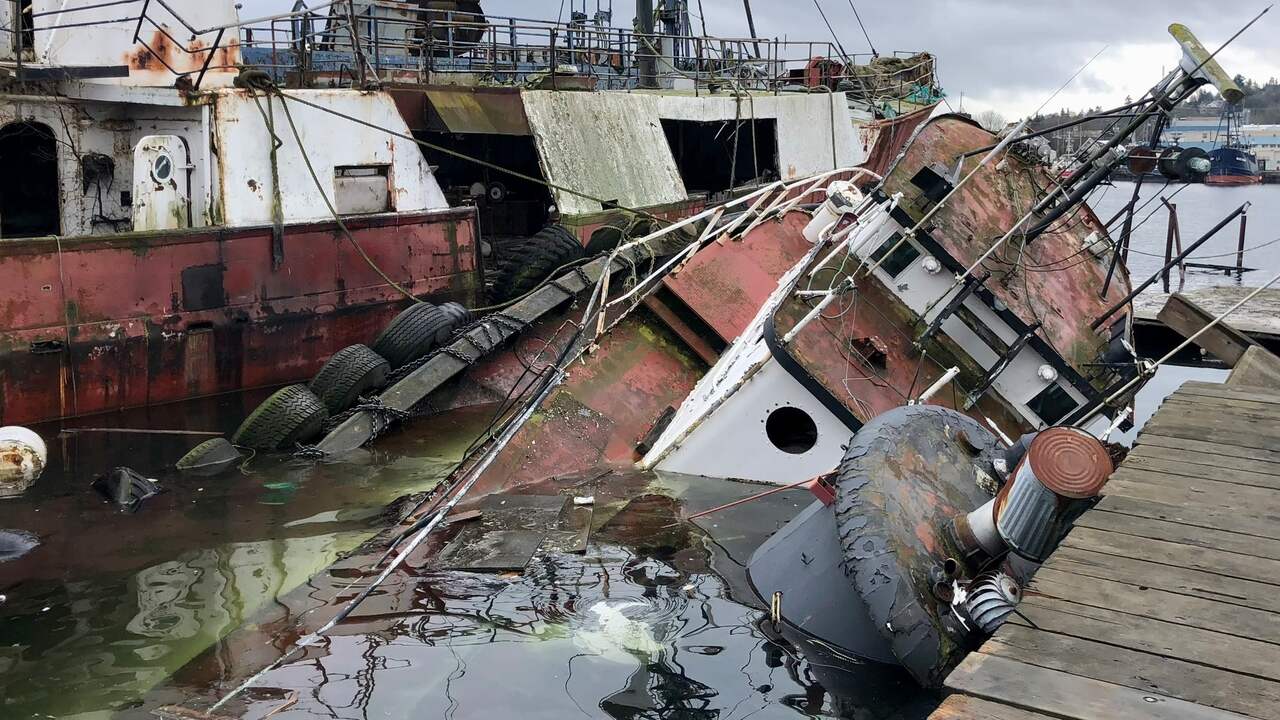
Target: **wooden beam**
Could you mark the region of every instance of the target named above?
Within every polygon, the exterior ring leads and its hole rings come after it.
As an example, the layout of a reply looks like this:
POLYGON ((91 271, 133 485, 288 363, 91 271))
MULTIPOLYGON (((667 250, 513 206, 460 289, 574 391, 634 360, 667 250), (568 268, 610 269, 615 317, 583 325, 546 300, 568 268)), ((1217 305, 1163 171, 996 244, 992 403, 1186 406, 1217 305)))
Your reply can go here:
MULTIPOLYGON (((1198 332, 1213 320, 1214 315, 1197 305, 1182 293, 1175 293, 1170 296, 1157 316, 1162 323, 1188 338, 1198 332)), ((1251 338, 1224 322, 1220 322, 1196 339, 1195 343, 1228 365, 1232 367, 1239 361, 1247 349, 1257 345, 1251 338)))

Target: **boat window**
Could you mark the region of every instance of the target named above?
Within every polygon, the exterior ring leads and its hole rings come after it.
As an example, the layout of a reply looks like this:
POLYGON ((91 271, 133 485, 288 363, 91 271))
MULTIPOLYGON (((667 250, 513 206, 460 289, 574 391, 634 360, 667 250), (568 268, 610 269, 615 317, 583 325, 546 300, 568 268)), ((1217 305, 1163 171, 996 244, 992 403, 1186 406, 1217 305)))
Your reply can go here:
POLYGON ((662 119, 661 123, 687 192, 715 194, 735 187, 778 178, 776 121, 772 119, 745 120, 739 123, 731 120, 708 122, 662 119))
POLYGON ((59 200, 60 194, 57 163, 57 143, 52 129, 42 123, 26 122, 15 122, 0 128, 0 166, 7 170, 0 174, 0 237, 24 237, 60 234, 59 200))
POLYGON ((1055 382, 1047 386, 1028 403, 1028 407, 1048 425, 1053 425, 1066 416, 1079 405, 1059 383, 1055 382))
POLYGON ((387 212, 393 210, 389 181, 389 164, 369 165, 337 166, 334 170, 334 205, 338 212, 342 215, 387 212))
POLYGON ((817 444, 818 434, 816 423, 808 413, 801 409, 790 406, 783 406, 772 411, 766 421, 766 432, 769 439, 776 448, 790 454, 805 454, 817 444))
POLYGON ((900 233, 893 233, 871 256, 872 262, 879 262, 892 248, 893 251, 880 267, 892 277, 896 277, 904 271, 920 256, 920 252, 910 241, 898 244, 902 237, 900 233), (893 249, 896 244, 898 248, 893 249))

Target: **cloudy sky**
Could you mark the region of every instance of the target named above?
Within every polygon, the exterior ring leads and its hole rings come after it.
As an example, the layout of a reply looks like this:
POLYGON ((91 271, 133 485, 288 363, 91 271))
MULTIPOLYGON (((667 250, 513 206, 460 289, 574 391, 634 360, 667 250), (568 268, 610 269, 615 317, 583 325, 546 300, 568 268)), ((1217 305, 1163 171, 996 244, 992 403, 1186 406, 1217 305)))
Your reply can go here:
MULTIPOLYGON (((1140 96, 1178 61, 1179 50, 1165 29, 1172 21, 1187 24, 1212 51, 1265 6, 1263 0, 1200 1, 1159 0, 854 0, 877 51, 928 49, 939 57, 939 73, 954 107, 963 93, 965 109, 974 112, 993 108, 1012 119, 1035 110, 1097 51, 1107 48, 1097 60, 1049 104, 1046 111, 1121 103, 1126 95, 1140 96)), ((1280 50, 1272 40, 1280 33, 1280 11, 1272 11, 1218 57, 1228 73, 1242 73, 1260 82, 1280 74, 1280 50)), ((831 37, 811 0, 752 0, 757 30, 761 36, 824 41, 831 37)), ((742 38, 748 34, 741 0, 701 0, 709 34, 742 38)), ((552 18, 584 0, 482 0, 486 12, 497 15, 552 18)), ((819 0, 848 53, 867 52, 867 45, 855 21, 848 0, 819 0)), ((634 14, 633 0, 615 0, 614 25, 629 25, 634 14)), ((245 0, 243 15, 280 6, 278 0, 245 0)), ((691 11, 698 14, 699 0, 690 0, 691 11)), ((593 12, 597 0, 586 0, 593 12)))

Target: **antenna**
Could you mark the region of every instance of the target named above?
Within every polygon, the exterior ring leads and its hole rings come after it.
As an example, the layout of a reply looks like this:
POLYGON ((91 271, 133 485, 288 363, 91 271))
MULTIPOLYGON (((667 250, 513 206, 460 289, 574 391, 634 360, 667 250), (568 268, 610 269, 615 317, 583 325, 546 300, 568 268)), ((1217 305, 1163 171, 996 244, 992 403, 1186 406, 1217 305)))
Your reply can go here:
POLYGON ((874 58, 878 58, 879 56, 874 46, 855 6, 853 0, 849 0, 849 4, 862 31, 874 58))

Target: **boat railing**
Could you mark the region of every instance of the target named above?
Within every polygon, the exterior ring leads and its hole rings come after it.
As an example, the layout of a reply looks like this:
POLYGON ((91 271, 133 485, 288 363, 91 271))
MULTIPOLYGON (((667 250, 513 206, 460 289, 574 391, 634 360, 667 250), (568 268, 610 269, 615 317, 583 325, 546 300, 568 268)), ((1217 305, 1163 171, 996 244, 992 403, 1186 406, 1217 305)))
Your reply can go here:
POLYGON ((236 72, 241 65, 263 69, 280 85, 296 87, 361 87, 373 82, 420 84, 480 84, 559 87, 558 78, 572 76, 566 87, 606 89, 665 88, 697 92, 724 87, 733 91, 844 90, 859 92, 867 99, 922 99, 936 92, 936 62, 930 54, 901 52, 878 58, 868 55, 843 56, 831 41, 706 36, 637 31, 579 18, 567 22, 472 14, 380 0, 331 0, 310 7, 300 0, 287 12, 210 27, 195 27, 170 0, 108 0, 36 13, 22 0, 9 0, 21 21, 10 28, 18 62, 34 59, 35 33, 96 25, 133 24, 133 42, 189 89, 200 89, 208 72, 236 72))
POLYGON ((832 42, 638 32, 591 21, 548 21, 517 17, 491 16, 376 2, 334 3, 324 12, 310 12, 243 29, 241 45, 246 62, 271 71, 279 83, 303 86, 358 86, 373 80, 419 84, 557 85, 544 79, 565 74, 587 79, 587 86, 599 89, 674 88, 696 91, 715 86, 754 91, 775 91, 818 87, 864 89, 872 96, 910 99, 911 95, 937 91, 935 59, 926 53, 894 53, 892 62, 879 62, 872 55, 841 56, 832 42))

